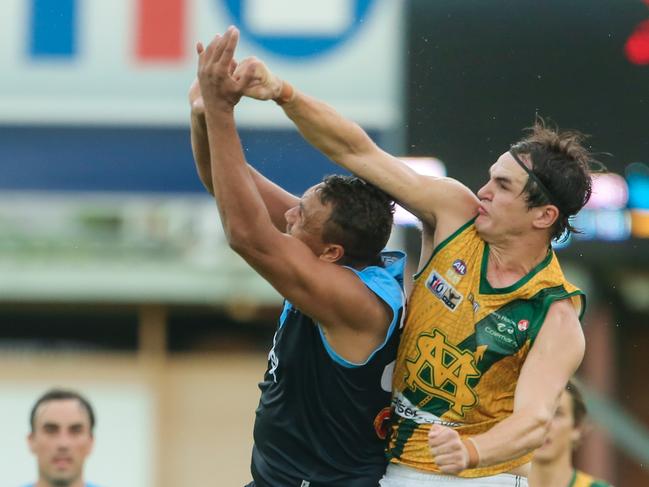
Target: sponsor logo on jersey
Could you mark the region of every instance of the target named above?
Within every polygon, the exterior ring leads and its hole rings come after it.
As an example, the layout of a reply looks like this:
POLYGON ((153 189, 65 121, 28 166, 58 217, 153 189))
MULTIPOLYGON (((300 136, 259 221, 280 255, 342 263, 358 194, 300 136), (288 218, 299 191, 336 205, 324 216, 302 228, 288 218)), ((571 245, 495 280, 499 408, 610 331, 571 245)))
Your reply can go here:
POLYGON ((467 267, 464 261, 460 259, 458 259, 453 262, 452 266, 455 271, 460 275, 463 276, 465 275, 467 271, 467 267))
POLYGON ((497 323, 496 327, 499 332, 504 333, 513 334, 514 332, 513 328, 512 328, 504 323, 498 322, 500 323, 497 323))
POLYGON ((463 299, 463 296, 452 286, 435 271, 433 271, 427 279, 426 284, 433 294, 439 299, 450 309, 454 311, 463 299))
POLYGON ((501 341, 514 346, 517 344, 515 339, 508 335, 513 335, 514 330, 510 328, 506 325, 502 323, 498 323, 495 330, 492 326, 486 326, 485 329, 486 333, 501 341))
POLYGON ((476 367, 473 354, 469 351, 460 349, 448 342, 446 336, 439 330, 435 329, 432 335, 423 332, 418 338, 416 346, 416 356, 407 358, 406 363, 407 375, 404 381, 412 392, 418 391, 448 401, 451 410, 460 415, 464 416, 464 410, 477 404, 477 396, 469 384, 469 379, 478 377, 482 374, 476 367))
POLYGON ((403 393, 399 393, 392 399, 392 406, 394 407, 395 413, 401 417, 412 421, 418 424, 437 424, 450 427, 462 426, 462 423, 447 421, 434 414, 422 410, 411 403, 403 393))
POLYGON ((496 311, 495 311, 490 314, 497 319, 497 320, 513 327, 516 326, 516 322, 512 319, 505 315, 496 311))
POLYGON ((525 331, 528 329, 529 325, 529 320, 523 319, 518 322, 517 327, 519 331, 525 331))

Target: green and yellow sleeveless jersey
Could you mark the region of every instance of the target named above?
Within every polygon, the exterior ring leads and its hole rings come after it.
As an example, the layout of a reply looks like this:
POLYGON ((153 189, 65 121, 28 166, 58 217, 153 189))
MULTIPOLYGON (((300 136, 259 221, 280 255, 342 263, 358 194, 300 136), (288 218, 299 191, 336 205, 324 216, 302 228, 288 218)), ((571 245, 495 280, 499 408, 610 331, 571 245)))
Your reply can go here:
POLYGON ((598 480, 593 477, 578 470, 574 470, 573 476, 570 483, 567 487, 612 487, 610 484, 600 480, 598 480))
MULTIPOLYGON (((484 433, 512 413, 517 380, 526 357, 541 327, 550 306, 555 301, 571 298, 580 317, 584 308, 583 293, 565 280, 554 252, 549 249, 547 257, 520 281, 506 288, 492 288, 486 278, 489 247, 477 234, 473 218, 437 247, 426 266, 417 274, 407 308, 406 322, 400 345, 393 380, 393 400, 394 412, 391 438, 388 447, 388 458, 392 462, 435 473, 440 473, 429 451, 427 437, 431 424, 439 424, 454 427, 462 437, 484 433)), ((530 461, 530 454, 512 461, 488 467, 464 470, 459 476, 480 477, 506 472, 530 461)))

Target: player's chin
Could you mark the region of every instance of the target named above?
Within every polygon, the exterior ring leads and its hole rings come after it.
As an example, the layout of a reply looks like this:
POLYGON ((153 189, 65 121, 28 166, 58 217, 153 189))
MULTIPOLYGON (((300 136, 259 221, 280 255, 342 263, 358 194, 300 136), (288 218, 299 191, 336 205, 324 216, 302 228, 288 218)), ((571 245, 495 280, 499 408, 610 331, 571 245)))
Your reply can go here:
POLYGON ((489 217, 486 215, 479 214, 476 218, 474 224, 477 231, 481 233, 488 232, 489 226, 489 217))
POLYGON ((65 472, 57 472, 51 475, 50 478, 52 485, 68 485, 72 483, 77 477, 74 472, 67 471, 65 472))

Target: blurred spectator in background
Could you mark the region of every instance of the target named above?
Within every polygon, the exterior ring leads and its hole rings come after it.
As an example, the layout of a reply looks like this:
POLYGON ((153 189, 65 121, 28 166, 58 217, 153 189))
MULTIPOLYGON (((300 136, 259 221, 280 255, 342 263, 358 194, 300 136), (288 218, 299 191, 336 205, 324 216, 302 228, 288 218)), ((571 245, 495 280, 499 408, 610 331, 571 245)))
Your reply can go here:
POLYGON ((93 449, 95 417, 93 410, 88 400, 77 392, 63 389, 50 389, 38 399, 31 410, 30 419, 31 432, 28 436, 28 446, 37 459, 38 467, 38 480, 34 483, 24 487, 98 487, 84 482, 83 471, 86 459, 93 449))
POLYGON ((535 453, 529 478, 529 487, 611 487, 608 483, 597 480, 590 476, 575 469, 572 462, 573 452, 579 444, 584 433, 584 424, 587 411, 585 403, 579 390, 571 380, 562 394, 554 416, 551 422, 548 434, 544 443, 535 453))

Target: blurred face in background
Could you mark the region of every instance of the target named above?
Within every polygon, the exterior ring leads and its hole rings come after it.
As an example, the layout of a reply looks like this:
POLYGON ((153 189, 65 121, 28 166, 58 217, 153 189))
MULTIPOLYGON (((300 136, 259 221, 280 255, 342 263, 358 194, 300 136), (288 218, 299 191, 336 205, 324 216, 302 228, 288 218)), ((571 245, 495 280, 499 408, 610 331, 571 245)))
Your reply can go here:
POLYGON ((92 451, 94 440, 90 426, 90 419, 87 412, 79 401, 74 399, 48 401, 40 405, 36 412, 34 420, 33 430, 28 437, 29 448, 37 458, 39 473, 39 479, 53 486, 71 486, 82 479, 83 469, 86 458, 92 451))
POLYGON ((534 453, 534 462, 539 463, 550 463, 555 461, 564 456, 570 457, 574 447, 581 437, 581 431, 575 424, 573 413, 572 397, 568 391, 564 390, 562 394, 555 414, 550 424, 549 430, 543 445, 534 453))

